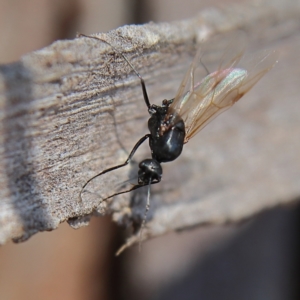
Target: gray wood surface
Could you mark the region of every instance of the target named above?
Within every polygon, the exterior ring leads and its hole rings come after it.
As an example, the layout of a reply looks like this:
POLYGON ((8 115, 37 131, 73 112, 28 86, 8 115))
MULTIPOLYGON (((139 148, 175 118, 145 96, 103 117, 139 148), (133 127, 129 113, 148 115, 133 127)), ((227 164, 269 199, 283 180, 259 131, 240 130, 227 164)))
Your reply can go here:
MULTIPOLYGON (((300 193, 300 186, 299 91, 299 45, 300 9, 299 1, 286 1, 284 5, 279 1, 267 1, 259 5, 236 5, 221 9, 211 9, 204 11, 193 19, 175 23, 151 24, 140 26, 125 26, 109 33, 100 35, 125 54, 145 79, 151 100, 159 105, 161 99, 173 97, 200 41, 212 34, 242 29, 247 33, 250 51, 262 49, 276 49, 279 53, 279 63, 235 106, 214 121, 185 146, 182 156, 175 162, 165 165, 163 181, 153 189, 150 218, 144 231, 144 237, 148 238, 163 234, 171 230, 180 230, 202 224, 231 222, 245 219, 265 209, 296 200, 300 193)), ((126 159, 126 154, 120 146, 120 140, 128 152, 143 134, 147 133, 147 111, 143 102, 139 81, 121 57, 105 44, 88 38, 78 38, 70 41, 58 41, 47 47, 24 56, 18 62, 0 67, 1 140, 0 239, 1 244, 12 238, 16 241, 24 241, 36 232, 55 229, 62 222, 67 221, 76 228, 87 224, 97 202, 89 201, 78 202, 79 191, 86 180, 100 171, 126 159)), ((112 213, 115 221, 124 224, 129 220, 142 214, 143 206, 130 205, 130 194, 101 206, 100 213, 112 213)), ((120 170, 116 176, 124 177, 127 170, 120 170)), ((134 236, 129 239, 128 244, 136 242, 138 237, 134 236)), ((150 151, 145 147, 142 151, 141 158, 150 151)), ((103 185, 103 192, 109 186, 103 185)))

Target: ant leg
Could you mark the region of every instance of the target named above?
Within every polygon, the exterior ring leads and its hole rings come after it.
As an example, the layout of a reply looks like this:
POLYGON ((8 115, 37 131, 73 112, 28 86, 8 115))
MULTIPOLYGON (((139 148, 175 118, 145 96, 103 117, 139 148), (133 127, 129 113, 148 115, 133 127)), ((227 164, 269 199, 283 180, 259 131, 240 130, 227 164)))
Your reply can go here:
POLYGON ((143 235, 143 231, 146 223, 148 212, 150 208, 150 194, 151 180, 148 186, 147 199, 146 206, 143 219, 142 222, 139 233, 139 251, 141 252, 142 243, 143 235))
POLYGON ((82 198, 81 195, 85 187, 94 179, 106 173, 117 169, 125 166, 129 163, 136 151, 143 142, 151 136, 150 134, 147 134, 139 140, 135 145, 129 155, 127 159, 124 163, 107 169, 89 179, 83 186, 80 192, 79 197, 79 201, 82 202, 82 198))
POLYGON ((101 41, 107 44, 116 52, 123 57, 123 58, 132 69, 140 80, 142 88, 144 100, 147 106, 148 110, 151 106, 147 92, 146 87, 144 80, 140 74, 137 71, 124 54, 116 49, 115 47, 108 42, 107 41, 95 36, 90 36, 83 34, 79 33, 81 34, 78 34, 78 37, 82 37, 93 38, 101 41))
MULTIPOLYGON (((125 191, 118 192, 106 198, 102 199, 101 200, 98 204, 94 206, 95 210, 99 205, 99 204, 115 196, 123 194, 128 193, 144 186, 148 185, 150 184, 149 183, 145 183, 147 184, 140 184, 134 185, 129 189, 125 191)), ((160 182, 160 180, 156 180, 151 182, 150 185, 152 185, 160 182)), ((150 203, 149 206, 150 208, 150 203)), ((149 208, 148 209, 149 211, 149 208)))

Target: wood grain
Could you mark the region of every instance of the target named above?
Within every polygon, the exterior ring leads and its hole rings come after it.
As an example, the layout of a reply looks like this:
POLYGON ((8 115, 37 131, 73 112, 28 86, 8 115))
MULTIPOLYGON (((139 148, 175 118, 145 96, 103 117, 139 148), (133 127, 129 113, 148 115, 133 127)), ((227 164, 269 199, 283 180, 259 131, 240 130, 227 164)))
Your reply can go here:
MULTIPOLYGON (((182 156, 174 163, 165 165, 163 182, 154 189, 152 200, 152 209, 145 233, 146 239, 174 230, 181 230, 201 224, 235 222, 249 217, 271 207, 296 200, 300 193, 300 176, 299 104, 298 97, 299 59, 297 51, 299 47, 299 3, 289 0, 283 5, 278 1, 267 1, 258 5, 245 4, 203 11, 193 19, 170 23, 125 26, 105 34, 99 34, 127 56, 135 67, 145 78, 151 101, 159 104, 161 99, 173 97, 200 41, 213 34, 242 29, 247 32, 251 51, 267 48, 278 50, 281 56, 279 64, 237 105, 216 120, 185 146, 182 156)), ((98 172, 126 159, 126 153, 121 149, 118 136, 128 152, 141 135, 146 133, 147 111, 143 102, 139 81, 121 57, 109 45, 86 38, 77 38, 73 40, 58 41, 47 47, 24 56, 16 63, 0 66, 1 142, 1 161, 0 244, 12 239, 17 242, 25 240, 35 233, 56 228, 62 222, 67 221, 74 227, 86 226, 96 203, 78 202, 78 194, 85 181, 98 172)), ((111 202, 99 212, 112 214, 114 220, 125 225, 141 214, 142 208, 136 205, 129 194, 121 199, 111 202)), ((135 243, 138 236, 133 236, 128 243, 135 243)))

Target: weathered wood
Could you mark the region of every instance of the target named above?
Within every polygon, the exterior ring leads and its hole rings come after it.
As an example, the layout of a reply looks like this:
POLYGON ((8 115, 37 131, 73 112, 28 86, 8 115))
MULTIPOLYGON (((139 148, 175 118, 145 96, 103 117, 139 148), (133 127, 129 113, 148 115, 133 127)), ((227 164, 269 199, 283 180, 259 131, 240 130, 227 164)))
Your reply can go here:
MULTIPOLYGON (((163 182, 157 186, 152 201, 154 209, 144 235, 149 238, 171 230, 182 229, 205 223, 222 223, 241 220, 270 207, 295 200, 300 194, 299 128, 298 73, 299 59, 297 49, 300 43, 298 36, 292 36, 300 30, 299 3, 291 0, 282 5, 280 1, 271 1, 258 5, 237 5, 222 9, 205 10, 194 19, 168 24, 148 24, 141 26, 126 26, 101 35, 127 56, 139 72, 144 76, 151 99, 158 103, 164 98, 173 97, 200 40, 211 34, 243 28, 248 34, 251 49, 276 48, 281 52, 280 64, 233 109, 220 117, 185 146, 182 156, 174 163, 165 165, 163 182)), ((55 229, 59 223, 67 220, 75 227, 86 225, 96 203, 87 202, 78 203, 78 194, 84 182, 99 171, 125 160, 126 156, 118 141, 118 134, 126 149, 130 150, 139 137, 146 133, 147 112, 144 105, 139 81, 122 58, 106 44, 88 38, 78 38, 71 41, 58 41, 48 47, 24 56, 17 63, 0 66, 1 144, 1 160, 0 244, 12 238, 16 241, 25 240, 36 232, 55 229)), ((116 221, 123 223, 127 214, 139 214, 142 209, 129 208, 129 194, 120 201, 109 203, 108 210, 116 221)), ((134 236, 129 242, 135 242, 138 237, 134 236)))

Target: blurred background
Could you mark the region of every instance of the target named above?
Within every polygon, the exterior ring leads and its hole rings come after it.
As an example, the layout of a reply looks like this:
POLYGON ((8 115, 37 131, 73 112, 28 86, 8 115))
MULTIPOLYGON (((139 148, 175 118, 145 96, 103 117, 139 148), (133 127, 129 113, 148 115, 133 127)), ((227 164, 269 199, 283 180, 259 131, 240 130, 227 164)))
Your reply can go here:
MULTIPOLYGON (((53 232, 37 234, 23 244, 10 243, 0 248, 0 299, 73 299, 208 299, 300 299, 299 256, 299 206, 296 201, 294 205, 275 208, 241 224, 222 226, 207 226, 180 233, 173 233, 144 243, 140 254, 136 247, 128 250, 118 258, 113 255, 124 240, 123 231, 114 224, 109 217, 92 219, 90 226, 75 231, 66 224, 61 224, 59 228, 53 232)), ((17 61, 21 55, 48 45, 58 39, 73 39, 78 31, 87 34, 107 31, 126 24, 139 24, 151 21, 158 22, 166 22, 194 17, 197 12, 209 6, 230 5, 235 1, 156 0, 0 0, 0 64, 17 61)))

